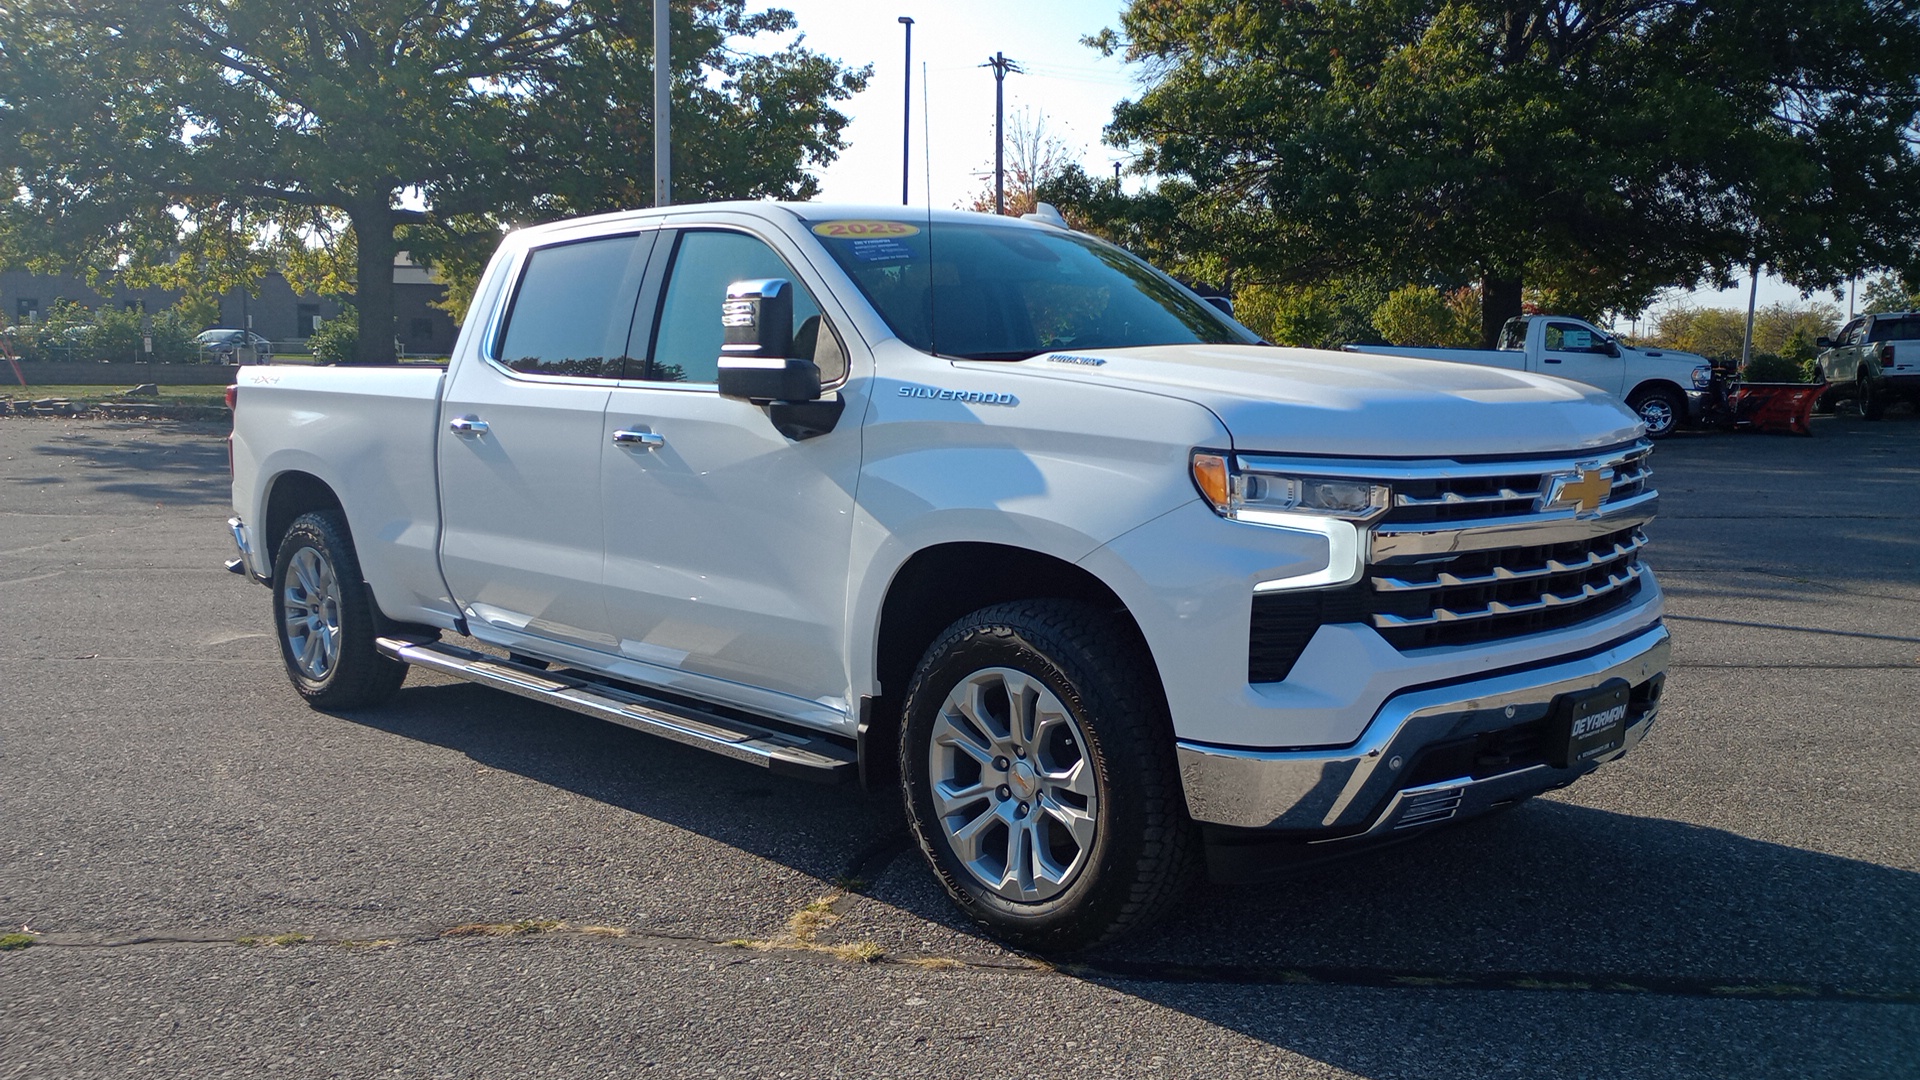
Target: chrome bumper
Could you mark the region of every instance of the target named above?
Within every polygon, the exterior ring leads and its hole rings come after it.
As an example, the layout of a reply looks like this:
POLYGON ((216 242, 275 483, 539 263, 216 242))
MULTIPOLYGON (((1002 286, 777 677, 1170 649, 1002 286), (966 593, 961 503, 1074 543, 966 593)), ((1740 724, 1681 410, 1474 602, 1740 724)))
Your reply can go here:
POLYGON ((1346 840, 1378 836, 1461 817, 1569 783, 1599 763, 1615 759, 1635 747, 1658 715, 1658 696, 1645 686, 1667 670, 1671 649, 1668 631, 1658 624, 1599 653, 1581 659, 1460 684, 1406 693, 1387 701, 1357 744, 1342 748, 1297 750, 1251 750, 1179 741, 1177 751, 1189 812, 1196 821, 1241 828, 1288 831, 1305 837, 1346 840), (1536 763, 1491 775, 1442 780, 1408 788, 1405 780, 1421 751, 1432 745, 1546 719, 1559 695, 1596 687, 1619 678, 1635 687, 1635 702, 1621 748, 1567 769, 1536 763))
POLYGON ((238 555, 237 559, 229 561, 226 565, 230 571, 264 582, 265 576, 257 572, 254 566, 250 545, 250 537, 248 527, 237 517, 231 517, 228 521, 232 539, 235 545, 238 555))

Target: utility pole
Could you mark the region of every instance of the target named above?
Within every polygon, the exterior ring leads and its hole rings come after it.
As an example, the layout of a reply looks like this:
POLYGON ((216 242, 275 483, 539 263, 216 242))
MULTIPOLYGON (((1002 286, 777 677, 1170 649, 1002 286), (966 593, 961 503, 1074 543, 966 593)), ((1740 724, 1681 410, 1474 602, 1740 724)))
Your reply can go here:
POLYGON ((905 29, 905 65, 903 69, 905 87, 904 94, 902 160, 902 205, 907 206, 909 201, 911 90, 911 34, 914 18, 902 16, 897 20, 905 29))
POLYGON ((1004 183, 1004 79, 1007 73, 1023 73, 1017 63, 1006 58, 997 51, 983 66, 992 68, 996 79, 996 137, 995 160, 995 213, 1005 215, 1004 183))
POLYGON ((670 153, 670 0, 653 0, 654 126, 654 206, 663 207, 671 204, 670 189, 671 166, 670 153))

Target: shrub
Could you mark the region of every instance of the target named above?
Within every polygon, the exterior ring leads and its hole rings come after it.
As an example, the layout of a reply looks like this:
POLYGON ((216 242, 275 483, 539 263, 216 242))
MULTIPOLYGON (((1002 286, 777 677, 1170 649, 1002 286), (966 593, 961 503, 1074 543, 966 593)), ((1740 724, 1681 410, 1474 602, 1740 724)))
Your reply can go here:
POLYGON ((321 321, 308 339, 308 345, 317 364, 351 364, 357 359, 357 313, 353 307, 346 305, 340 315, 321 321))
POLYGON ((1744 380, 1750 382, 1774 382, 1793 383, 1809 381, 1805 364, 1776 354, 1768 353, 1753 353, 1743 372, 1744 380))

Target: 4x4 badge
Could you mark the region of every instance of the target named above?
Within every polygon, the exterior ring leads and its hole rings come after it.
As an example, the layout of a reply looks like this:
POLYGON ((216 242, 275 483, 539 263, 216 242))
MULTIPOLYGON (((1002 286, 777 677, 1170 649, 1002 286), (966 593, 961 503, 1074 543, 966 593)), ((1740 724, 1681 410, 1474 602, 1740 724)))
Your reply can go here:
POLYGON ((1610 493, 1613 481, 1611 470, 1580 467, 1577 473, 1552 476, 1545 508, 1550 510, 1574 508, 1578 517, 1593 516, 1610 493))

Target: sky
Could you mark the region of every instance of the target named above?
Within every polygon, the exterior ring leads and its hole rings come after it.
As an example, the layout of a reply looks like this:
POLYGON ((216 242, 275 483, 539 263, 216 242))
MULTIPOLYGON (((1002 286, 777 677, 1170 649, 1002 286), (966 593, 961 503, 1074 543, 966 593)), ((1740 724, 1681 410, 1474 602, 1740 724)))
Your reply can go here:
MULTIPOLYGON (((1102 130, 1120 101, 1138 95, 1137 68, 1081 45, 1080 39, 1107 27, 1119 28, 1120 0, 995 0, 874 2, 870 0, 750 0, 750 9, 778 6, 792 11, 808 46, 851 66, 874 65, 868 89, 839 106, 852 120, 842 135, 849 147, 820 175, 822 201, 897 204, 901 194, 904 33, 899 16, 913 17, 909 204, 959 207, 990 186, 994 142, 994 77, 985 62, 998 51, 1026 70, 1005 78, 1008 127, 1021 109, 1030 120, 1044 119, 1047 133, 1058 138, 1093 176, 1108 176, 1128 152, 1102 143, 1102 130)), ((1656 303, 1654 311, 1674 304, 1745 309, 1747 282, 1728 290, 1673 291, 1656 303)), ((1763 274, 1757 304, 1804 303, 1796 288, 1763 274)), ((1831 292, 1810 299, 1832 303, 1831 292)))

